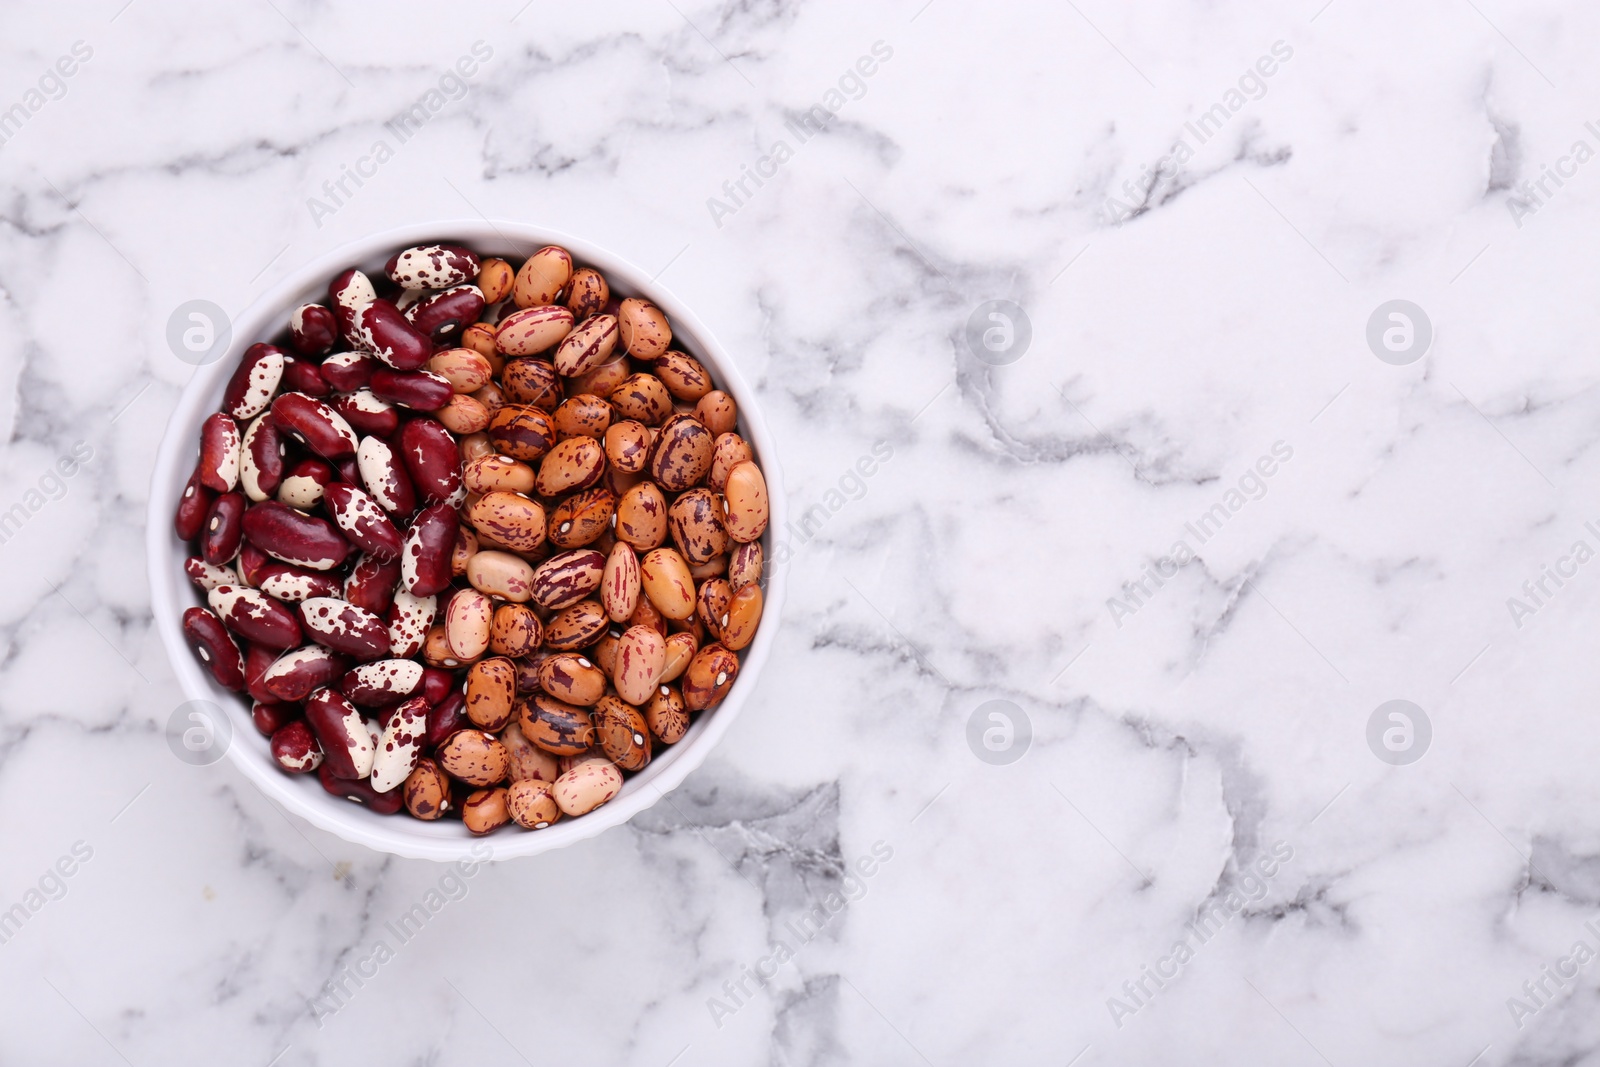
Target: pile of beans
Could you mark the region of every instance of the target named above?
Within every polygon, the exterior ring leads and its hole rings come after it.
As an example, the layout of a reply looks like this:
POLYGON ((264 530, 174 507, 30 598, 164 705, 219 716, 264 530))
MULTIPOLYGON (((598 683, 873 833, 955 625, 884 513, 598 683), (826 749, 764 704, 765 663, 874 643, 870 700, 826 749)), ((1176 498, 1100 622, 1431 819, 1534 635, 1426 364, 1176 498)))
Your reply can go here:
POLYGON ((185 568, 207 603, 184 612, 183 634, 218 684, 251 697, 253 719, 283 772, 317 774, 325 790, 387 815, 404 810, 422 821, 458 816, 475 835, 512 823, 537 830, 600 805, 728 692, 759 623, 768 491, 751 449, 737 431, 737 406, 694 357, 677 348, 664 313, 645 298, 614 299, 605 278, 558 247, 542 247, 519 267, 454 245, 430 245, 397 252, 377 279, 349 269, 331 281, 328 303, 299 306, 281 342, 251 345, 201 430, 199 460, 176 509, 175 532, 193 548, 185 568))

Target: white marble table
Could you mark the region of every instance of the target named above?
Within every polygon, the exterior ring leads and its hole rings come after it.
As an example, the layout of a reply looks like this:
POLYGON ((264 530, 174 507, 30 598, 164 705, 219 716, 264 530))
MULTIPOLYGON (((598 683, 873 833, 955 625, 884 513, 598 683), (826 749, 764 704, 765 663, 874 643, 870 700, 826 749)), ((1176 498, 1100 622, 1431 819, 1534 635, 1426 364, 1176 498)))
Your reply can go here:
POLYGON ((1 1062, 42 1063, 1155 1064, 1600 1064, 1600 665, 1592 622, 1600 603, 1600 411, 1595 338, 1600 319, 1600 133, 1593 5, 1470 0, 1401 6, 1368 0, 1054 5, 691 3, 400 5, 393 14, 292 0, 236 5, 112 0, 11 12, 0 89, 0 422, 4 422, 0 695, 1 1062), (659 274, 719 334, 764 398, 796 513, 818 507, 793 547, 791 595, 774 661, 728 741, 666 804, 578 848, 458 874, 353 848, 278 811, 228 762, 193 768, 172 758, 163 728, 181 697, 151 627, 141 552, 149 465, 188 367, 166 349, 168 314, 197 297, 236 311, 295 265, 377 227, 478 214, 535 221, 587 236, 659 274))

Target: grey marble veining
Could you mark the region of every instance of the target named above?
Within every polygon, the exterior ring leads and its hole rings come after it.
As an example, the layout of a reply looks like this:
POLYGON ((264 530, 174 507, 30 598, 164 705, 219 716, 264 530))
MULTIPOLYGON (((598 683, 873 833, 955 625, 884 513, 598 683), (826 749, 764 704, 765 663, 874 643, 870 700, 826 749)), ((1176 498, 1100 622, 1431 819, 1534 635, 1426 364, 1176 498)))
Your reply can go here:
POLYGON ((1600 662, 1591 649, 1600 585, 1600 394, 1595 387, 1600 183, 1595 11, 1578 4, 1197 3, 1034 5, 748 3, 361 7, 285 0, 244 8, 116 0, 12 12, 0 91, 0 563, 0 990, 8 1004, 0 1060, 33 1063, 629 1063, 1534 1065, 1600 1063, 1600 662), (778 649, 742 718, 703 770, 633 823, 563 852, 459 872, 364 852, 283 814, 225 762, 197 769, 172 758, 163 731, 181 697, 149 624, 143 509, 154 451, 191 368, 167 349, 167 316, 196 297, 236 312, 296 265, 377 227, 476 215, 531 220, 582 235, 660 274, 734 353, 776 430, 791 507, 791 593, 778 649), (1397 298, 1421 307, 1433 339, 1419 359, 1368 345, 1374 312, 1397 298), (1019 306, 1032 336, 1024 351, 973 349, 996 299, 1019 306), (1373 716, 1393 699, 1421 708, 1431 734, 1417 760, 1418 723, 1373 716))

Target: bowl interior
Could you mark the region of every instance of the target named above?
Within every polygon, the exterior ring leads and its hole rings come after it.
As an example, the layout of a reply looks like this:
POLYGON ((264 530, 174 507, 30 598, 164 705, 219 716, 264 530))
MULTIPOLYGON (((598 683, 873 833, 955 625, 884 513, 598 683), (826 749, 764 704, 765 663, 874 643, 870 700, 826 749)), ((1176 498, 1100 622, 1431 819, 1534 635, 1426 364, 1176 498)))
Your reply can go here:
POLYGON ((754 396, 726 354, 691 312, 634 266, 612 254, 556 231, 515 223, 468 220, 413 225, 378 234, 336 250, 292 273, 233 320, 230 346, 224 357, 198 369, 172 414, 154 469, 148 517, 147 550, 155 622, 186 697, 220 705, 233 727, 229 755, 271 797, 318 826, 352 842, 402 856, 443 861, 483 857, 483 841, 498 859, 534 854, 591 837, 647 808, 697 767, 735 717, 755 683, 774 640, 784 592, 785 568, 774 562, 774 534, 785 522, 781 470, 754 396), (420 821, 405 815, 383 816, 324 792, 315 775, 284 775, 271 761, 268 742, 252 725, 248 698, 220 688, 194 658, 181 633, 181 613, 203 600, 181 569, 188 549, 171 528, 174 508, 195 463, 200 423, 220 406, 222 393, 244 349, 254 342, 279 338, 295 306, 308 302, 326 303, 328 281, 348 266, 377 274, 395 250, 422 243, 456 243, 517 263, 539 247, 553 243, 569 250, 577 264, 599 269, 616 295, 646 296, 663 309, 673 326, 675 344, 699 359, 739 407, 739 431, 754 451, 768 483, 771 517, 763 542, 766 564, 763 621, 753 642, 744 650, 739 676, 720 706, 698 717, 678 744, 658 748, 650 764, 627 780, 616 798, 592 813, 532 833, 510 826, 481 840, 472 837, 459 820, 420 821))

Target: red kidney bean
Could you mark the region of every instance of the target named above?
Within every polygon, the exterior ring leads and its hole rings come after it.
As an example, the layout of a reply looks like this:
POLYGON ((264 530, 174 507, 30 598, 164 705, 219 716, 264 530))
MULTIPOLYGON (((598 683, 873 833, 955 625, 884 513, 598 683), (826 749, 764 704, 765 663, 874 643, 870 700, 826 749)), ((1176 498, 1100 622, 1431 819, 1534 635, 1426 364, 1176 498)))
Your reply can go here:
POLYGON ((235 585, 240 584, 240 577, 233 567, 226 565, 216 565, 209 563, 199 556, 190 556, 184 562, 185 573, 197 587, 206 592, 221 585, 230 584, 235 585))
POLYGON ((410 698, 422 685, 425 667, 414 659, 388 658, 362 664, 347 672, 341 680, 340 688, 347 699, 358 705, 373 707, 384 707, 410 698))
POLYGON ((392 405, 375 394, 372 389, 364 387, 352 393, 335 396, 329 402, 330 407, 340 415, 360 434, 387 437, 393 434, 400 424, 399 414, 392 405))
POLYGON ((389 655, 390 641, 387 627, 379 617, 340 599, 328 597, 315 597, 302 602, 298 608, 307 636, 317 643, 361 661, 375 660, 389 655))
POLYGON ((464 501, 465 493, 461 476, 461 458, 455 438, 437 421, 426 418, 416 418, 406 423, 400 432, 399 447, 402 461, 421 500, 430 505, 445 502, 456 508, 464 501))
POLYGON ((452 558, 459 522, 455 508, 447 503, 438 503, 426 508, 418 514, 405 536, 401 554, 401 581, 407 592, 419 597, 432 596, 449 588, 452 578, 452 558))
POLYGON ((465 714, 465 696, 462 690, 457 689, 452 691, 430 709, 427 719, 426 746, 430 749, 435 748, 458 730, 473 726, 465 714))
POLYGON ((250 419, 264 410, 275 394, 282 378, 286 354, 282 349, 270 344, 256 343, 247 349, 223 393, 222 410, 238 420, 250 419))
POLYGON ((344 599, 358 607, 380 617, 385 616, 393 602, 394 594, 400 580, 401 566, 398 558, 383 560, 364 554, 359 559, 344 583, 342 594, 344 599))
MULTIPOLYGON (((353 455, 340 458, 335 464, 340 478, 347 484, 360 485, 360 478, 359 465, 353 455)), ((326 489, 323 497, 326 498, 326 489)))
POLYGON ((317 773, 323 788, 330 794, 356 802, 381 815, 394 815, 403 807, 403 789, 394 789, 380 793, 367 780, 351 780, 338 777, 333 774, 328 763, 324 761, 317 773))
POLYGON ((460 285, 428 296, 406 309, 405 316, 419 332, 430 338, 436 344, 453 344, 466 328, 479 320, 486 306, 484 295, 476 285, 460 285))
POLYGON ((469 249, 458 245, 436 244, 408 248, 391 257, 385 267, 385 273, 397 284, 406 289, 443 289, 461 284, 476 278, 481 268, 480 258, 469 249))
POLYGON ((270 702, 257 701, 253 704, 251 714, 253 724, 262 735, 270 738, 274 733, 290 722, 297 720, 302 712, 298 704, 280 702, 275 699, 270 702))
POLYGON ((314 691, 337 680, 349 669, 349 660, 319 645, 312 644, 287 652, 277 658, 262 675, 262 684, 269 694, 288 703, 302 701, 314 691))
POLYGON ((271 735, 270 746, 271 755, 280 767, 290 773, 308 773, 317 769, 323 763, 324 755, 318 742, 308 725, 303 720, 294 720, 282 726, 271 735))
POLYGON ((301 630, 293 612, 282 604, 257 590, 238 586, 221 586, 207 594, 208 603, 229 630, 250 641, 275 649, 290 649, 301 642, 301 630))
POLYGON ((241 443, 239 429, 233 418, 223 412, 216 412, 207 418, 201 427, 199 471, 202 485, 216 492, 223 493, 233 490, 238 482, 241 443))
POLYGON ((281 484, 285 466, 286 446, 281 432, 270 415, 259 415, 250 425, 243 438, 240 465, 240 483, 247 496, 254 502, 260 502, 271 498, 281 484))
POLYGON ((325 506, 347 538, 366 553, 379 559, 392 559, 399 555, 401 547, 401 536, 382 509, 363 491, 345 482, 335 482, 326 487, 324 495, 325 506))
POLYGON ((409 516, 416 508, 416 494, 403 465, 388 442, 377 436, 369 436, 362 439, 357 452, 357 460, 362 483, 380 507, 395 516, 409 516))
POLYGON ((320 502, 326 485, 330 483, 337 477, 337 473, 330 464, 319 459, 309 458, 300 461, 288 472, 280 485, 276 495, 279 502, 301 510, 310 510, 320 502))
POLYGON ((327 396, 331 390, 317 365, 305 359, 291 358, 285 358, 281 388, 314 397, 327 396))
POLYGON ((386 617, 390 644, 390 655, 397 657, 414 657, 424 648, 429 631, 437 614, 438 601, 435 595, 419 597, 402 588, 395 591, 393 603, 386 617))
POLYGON ((246 683, 246 690, 256 703, 266 705, 277 705, 283 702, 265 686, 265 673, 280 656, 280 651, 261 645, 247 642, 244 649, 244 671, 246 683))
POLYGON ((441 702, 450 692, 455 683, 455 672, 445 669, 424 667, 421 695, 432 705, 441 702))
POLYGON ((339 333, 337 319, 327 307, 317 304, 300 305, 291 315, 290 324, 291 342, 296 350, 304 356, 315 357, 329 351, 338 339, 339 333))
POLYGON ((245 497, 240 492, 229 492, 220 495, 214 500, 207 516, 201 539, 201 554, 205 562, 219 566, 230 562, 238 555, 242 538, 242 520, 246 507, 245 497))
POLYGON ((326 758, 324 767, 335 777, 345 779, 362 779, 370 773, 374 751, 373 739, 359 711, 341 695, 332 689, 324 687, 316 690, 305 700, 305 720, 321 745, 326 758))
POLYGON ((333 389, 342 392, 353 392, 366 386, 379 363, 369 354, 357 351, 344 351, 330 355, 321 363, 320 370, 323 377, 333 389))
POLYGON ((340 596, 343 590, 338 577, 328 573, 315 571, 276 561, 270 561, 257 570, 258 580, 252 584, 271 597, 284 602, 297 603, 314 596, 340 596))
POLYGON ((235 565, 244 584, 254 587, 259 587, 261 577, 273 562, 270 556, 254 545, 247 538, 241 546, 235 565))
POLYGON ((211 505, 217 494, 204 486, 201 480, 201 470, 198 463, 180 497, 174 516, 174 530, 182 541, 191 541, 198 536, 205 527, 211 505))
POLYGON ((372 393, 380 399, 397 403, 414 410, 431 412, 443 407, 455 394, 450 382, 441 376, 425 370, 402 372, 381 368, 373 373, 370 385, 372 393))
POLYGON ((355 316, 357 311, 376 298, 376 293, 370 281, 361 271, 351 269, 339 274, 330 285, 329 295, 333 313, 339 330, 346 341, 354 347, 358 347, 355 326, 355 316))
POLYGON ((282 561, 320 571, 330 570, 342 564, 354 549, 328 521, 304 514, 276 501, 269 501, 249 507, 243 518, 244 536, 259 549, 282 561))
POLYGON ((341 457, 354 454, 358 445, 358 439, 346 420, 329 406, 314 398, 298 392, 280 394, 273 402, 271 408, 274 421, 286 433, 326 460, 334 461, 341 457))
POLYGON ((422 368, 434 351, 432 342, 411 324, 392 302, 382 299, 375 299, 355 311, 353 325, 356 337, 354 346, 371 353, 381 362, 396 370, 413 371, 422 368))
POLYGON ((182 629, 187 642, 218 684, 231 691, 243 691, 246 686, 243 657, 237 644, 216 615, 204 608, 194 606, 185 611, 182 621, 182 629))

